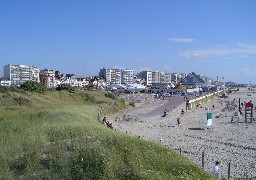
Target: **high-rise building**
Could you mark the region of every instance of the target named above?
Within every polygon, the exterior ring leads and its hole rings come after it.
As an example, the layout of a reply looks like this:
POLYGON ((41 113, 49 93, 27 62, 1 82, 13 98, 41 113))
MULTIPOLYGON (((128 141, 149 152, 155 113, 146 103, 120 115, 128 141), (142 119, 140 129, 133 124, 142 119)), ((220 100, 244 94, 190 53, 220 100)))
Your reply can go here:
POLYGON ((142 77, 146 82, 146 84, 147 86, 152 85, 152 71, 143 71, 141 75, 142 75, 142 77))
POLYGON ((54 88, 56 85, 55 75, 55 71, 47 69, 43 69, 45 70, 41 70, 39 74, 40 80, 41 83, 48 88, 54 88))
POLYGON ((161 75, 161 83, 171 83, 171 73, 166 72, 162 72, 161 75))
POLYGON ((161 72, 157 71, 152 71, 152 83, 161 83, 161 72))
POLYGON ((33 81, 40 82, 39 79, 39 68, 35 66, 19 65, 13 65, 9 64, 4 66, 4 78, 5 78, 11 81, 11 85, 13 86, 17 86, 25 82, 30 80, 33 81))
POLYGON ((122 69, 121 72, 121 83, 124 84, 133 84, 134 82, 134 70, 132 70, 122 69))
POLYGON ((106 80, 106 84, 108 85, 115 84, 121 84, 121 69, 114 69, 106 68, 108 69, 102 68, 104 69, 100 69, 99 76, 102 77, 106 80))

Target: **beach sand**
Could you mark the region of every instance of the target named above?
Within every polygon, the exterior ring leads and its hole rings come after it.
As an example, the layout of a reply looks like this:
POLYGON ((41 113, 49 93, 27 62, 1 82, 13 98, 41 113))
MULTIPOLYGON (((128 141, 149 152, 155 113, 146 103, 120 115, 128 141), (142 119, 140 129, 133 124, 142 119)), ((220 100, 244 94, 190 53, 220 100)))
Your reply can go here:
POLYGON ((228 94, 228 98, 221 98, 217 97, 199 107, 190 110, 181 115, 181 110, 185 108, 185 102, 179 101, 179 106, 171 102, 175 99, 156 99, 152 103, 137 104, 136 108, 126 110, 110 116, 107 118, 112 120, 114 128, 129 135, 139 137, 152 142, 158 143, 168 148, 176 150, 196 164, 202 166, 202 154, 204 151, 204 167, 205 171, 210 173, 212 171, 215 161, 221 161, 220 168, 222 176, 227 178, 228 174, 228 164, 231 163, 231 174, 234 178, 251 177, 256 177, 256 123, 245 123, 245 119, 243 115, 234 117, 234 122, 231 124, 231 117, 238 114, 237 108, 229 111, 227 107, 231 102, 238 107, 238 103, 239 97, 242 102, 256 101, 256 92, 247 93, 245 88, 241 88, 237 93, 228 94), (207 128, 207 113, 212 112, 212 125, 207 128), (162 117, 165 107, 169 111, 167 117, 162 117), (181 126, 177 126, 177 118, 180 118, 181 126))

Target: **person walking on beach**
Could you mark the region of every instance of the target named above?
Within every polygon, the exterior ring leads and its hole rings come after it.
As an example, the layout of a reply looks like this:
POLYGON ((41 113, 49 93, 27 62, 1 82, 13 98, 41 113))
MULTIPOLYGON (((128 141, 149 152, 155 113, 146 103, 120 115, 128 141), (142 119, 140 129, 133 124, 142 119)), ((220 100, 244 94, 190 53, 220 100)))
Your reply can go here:
POLYGON ((213 173, 213 174, 216 179, 220 179, 220 168, 219 170, 220 161, 216 161, 214 166, 213 173))
POLYGON ((177 126, 180 127, 180 122, 181 124, 180 119, 181 118, 178 118, 177 121, 177 126))
POLYGON ((107 124, 107 120, 105 116, 102 121, 104 125, 107 124))
POLYGON ((165 109, 164 112, 164 117, 167 116, 168 112, 167 114, 167 109, 165 109))

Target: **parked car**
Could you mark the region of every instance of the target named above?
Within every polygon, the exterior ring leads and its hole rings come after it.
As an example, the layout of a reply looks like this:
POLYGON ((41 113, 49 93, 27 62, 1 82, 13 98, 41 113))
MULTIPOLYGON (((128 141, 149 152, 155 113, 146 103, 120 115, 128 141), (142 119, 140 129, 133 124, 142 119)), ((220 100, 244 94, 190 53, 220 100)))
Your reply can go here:
POLYGON ((186 92, 181 92, 181 96, 186 96, 187 95, 186 92))
POLYGON ((172 95, 169 93, 163 93, 162 96, 165 97, 170 97, 172 95))

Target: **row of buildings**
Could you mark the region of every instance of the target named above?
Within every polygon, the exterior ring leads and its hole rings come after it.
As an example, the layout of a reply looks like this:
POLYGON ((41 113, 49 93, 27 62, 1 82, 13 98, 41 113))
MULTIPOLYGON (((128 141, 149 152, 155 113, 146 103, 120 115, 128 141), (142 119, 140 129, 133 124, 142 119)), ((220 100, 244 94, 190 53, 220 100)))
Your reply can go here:
POLYGON ((23 83, 29 80, 39 82, 46 86, 48 88, 54 88, 63 83, 68 84, 75 87, 81 87, 90 85, 96 88, 105 88, 114 84, 141 84, 145 86, 156 86, 163 85, 171 87, 174 87, 176 84, 181 83, 188 86, 208 86, 213 84, 213 80, 210 78, 204 76, 200 76, 193 73, 188 74, 182 73, 181 74, 155 71, 143 71, 137 74, 135 74, 134 70, 111 68, 106 68, 100 69, 99 74, 93 77, 77 77, 73 74, 64 74, 58 71, 46 69, 40 70, 37 66, 19 65, 15 65, 9 64, 4 66, 4 76, 0 80, 0 86, 18 86, 23 83))

